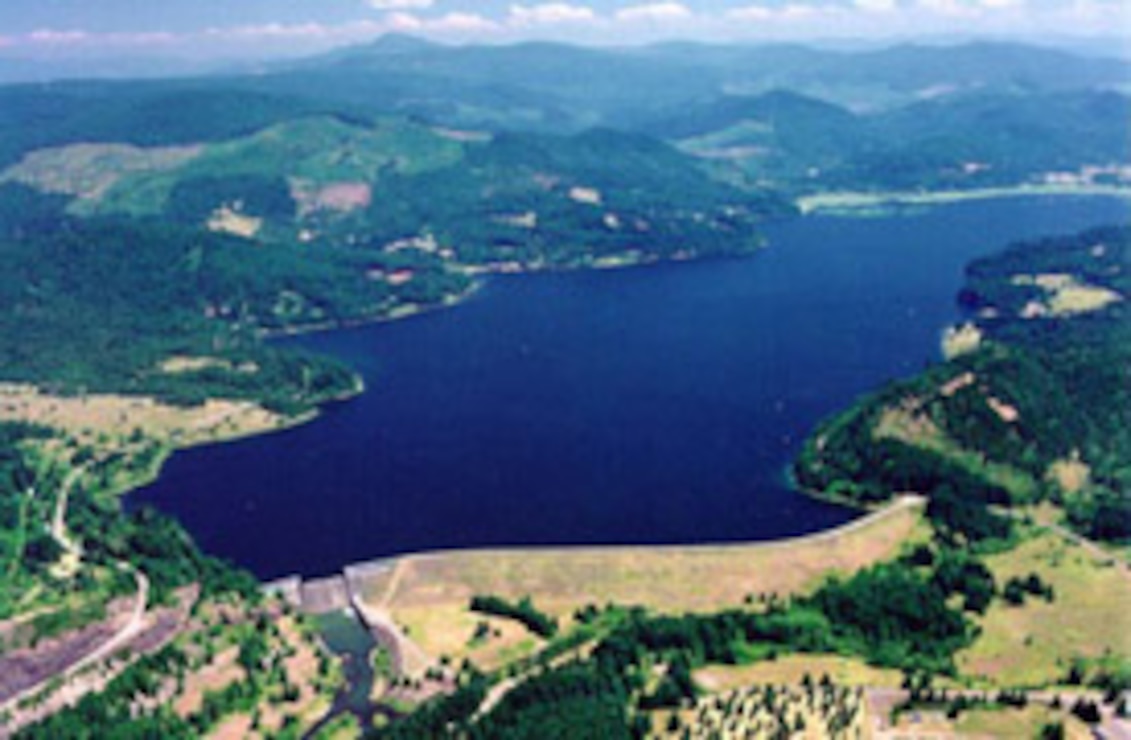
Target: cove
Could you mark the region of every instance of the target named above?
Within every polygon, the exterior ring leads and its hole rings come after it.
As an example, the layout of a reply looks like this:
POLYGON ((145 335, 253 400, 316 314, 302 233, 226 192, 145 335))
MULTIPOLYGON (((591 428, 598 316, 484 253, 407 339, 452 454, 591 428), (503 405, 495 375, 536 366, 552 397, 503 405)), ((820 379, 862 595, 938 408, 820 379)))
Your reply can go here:
POLYGON ((822 530, 850 520, 855 512, 804 496, 789 487, 784 471, 815 423, 890 379, 911 374, 938 358, 939 332, 959 314, 954 301, 966 262, 1015 240, 1077 230, 1128 218, 1126 202, 1101 198, 977 201, 871 220, 812 216, 767 226, 770 248, 749 258, 664 265, 637 269, 496 277, 465 305, 401 321, 284 340, 287 344, 340 357, 364 375, 369 389, 362 397, 330 408, 312 424, 271 435, 177 453, 157 483, 130 495, 130 506, 149 503, 179 518, 206 551, 233 560, 262 578, 333 573, 346 564, 409 552, 465 547, 594 544, 672 544, 774 539, 822 530))

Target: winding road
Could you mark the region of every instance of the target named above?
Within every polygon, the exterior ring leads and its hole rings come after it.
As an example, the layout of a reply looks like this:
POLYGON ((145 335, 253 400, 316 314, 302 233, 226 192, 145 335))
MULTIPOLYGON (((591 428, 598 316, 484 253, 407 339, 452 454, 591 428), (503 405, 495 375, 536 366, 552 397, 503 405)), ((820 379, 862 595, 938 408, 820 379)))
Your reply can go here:
MULTIPOLYGON (((124 647, 141 632, 149 604, 150 582, 145 573, 126 561, 118 561, 113 565, 123 572, 132 573, 136 589, 135 601, 128 620, 121 628, 100 645, 59 672, 40 681, 0 703, 0 715, 15 711, 22 701, 37 694, 53 683, 66 682, 87 668, 108 658, 124 647)), ((66 515, 71 491, 87 470, 86 465, 71 470, 61 483, 54 513, 48 528, 50 533, 66 555, 71 556, 77 568, 81 562, 82 546, 71 538, 66 526, 66 515)), ((0 738, 4 735, 5 728, 0 727, 0 738)))

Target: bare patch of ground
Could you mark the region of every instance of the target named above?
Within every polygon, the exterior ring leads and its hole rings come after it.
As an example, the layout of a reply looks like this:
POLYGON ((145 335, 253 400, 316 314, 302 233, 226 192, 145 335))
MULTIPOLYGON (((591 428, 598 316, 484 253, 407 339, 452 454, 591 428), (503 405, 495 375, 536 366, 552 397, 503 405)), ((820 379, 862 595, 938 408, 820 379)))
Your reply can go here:
POLYGON ((1070 316, 1102 310, 1107 307, 1124 299, 1121 294, 1106 287, 1083 283, 1073 275, 1057 273, 1030 275, 1014 275, 1012 282, 1018 285, 1033 285, 1045 291, 1047 298, 1039 304, 1039 310, 1029 310, 1034 315, 1070 316))
POLYGON ((976 324, 968 322, 959 326, 948 328, 944 334, 942 344, 944 355, 948 360, 967 354, 976 350, 980 347, 983 339, 983 334, 976 324))
POLYGON ((226 205, 214 211, 206 224, 209 230, 219 233, 225 233, 247 239, 254 239, 263 227, 263 219, 247 215, 226 205))
POLYGON ((236 366, 230 361, 217 357, 177 355, 170 357, 159 363, 158 368, 161 373, 174 375, 199 372, 211 369, 218 369, 245 374, 253 374, 259 372, 259 367, 254 363, 244 363, 236 366))
MULTIPOLYGON (((5 715, 0 712, 0 737, 38 721, 68 706, 72 706, 89 694, 101 691, 140 657, 155 652, 168 644, 187 628, 189 611, 199 596, 199 589, 194 585, 177 590, 173 605, 144 611, 131 637, 100 659, 63 677, 67 669, 61 668, 50 675, 60 675, 58 683, 48 683, 46 688, 28 700, 21 700, 14 710, 5 715)), ((73 633, 59 639, 72 645, 78 633, 73 633)), ((77 661, 83 661, 92 653, 84 648, 77 661)), ((124 620, 117 616, 111 618, 115 623, 131 621, 128 614, 124 620)), ((8 675, 7 669, 0 668, 0 677, 8 675)), ((74 666, 75 660, 71 656, 67 663, 74 666)))
POLYGON ((185 719, 202 709, 205 695, 210 692, 218 692, 235 682, 243 680, 245 673, 237 661, 240 648, 233 646, 218 653, 212 661, 199 669, 186 674, 183 691, 173 700, 173 712, 185 719))
POLYGON ((278 429, 290 423, 287 418, 270 412, 252 402, 212 399, 197 407, 180 407, 162 403, 150 397, 117 395, 58 396, 42 392, 33 386, 20 384, 0 384, 0 421, 25 421, 58 429, 81 440, 91 440, 103 436, 127 438, 139 430, 147 437, 178 447, 239 437, 278 429))
POLYGON ((282 728, 288 715, 298 718, 301 727, 309 727, 323 717, 330 708, 330 702, 317 688, 319 657, 312 644, 304 638, 292 618, 285 617, 278 622, 283 642, 289 649, 287 657, 282 661, 288 684, 297 688, 298 693, 294 701, 277 704, 268 702, 262 706, 261 726, 264 736, 268 736, 282 728))
POLYGON ((37 150, 26 155, 23 159, 0 174, 0 182, 17 182, 41 191, 75 196, 85 200, 97 200, 124 177, 136 173, 174 169, 196 157, 203 149, 198 146, 151 148, 140 148, 125 144, 81 143, 62 147, 37 150))
POLYGON ((294 180, 291 184, 291 194, 298 206, 300 217, 321 211, 329 211, 345 213, 368 207, 372 201, 372 186, 363 182, 337 182, 320 186, 308 181, 294 180))
POLYGON ((1053 463, 1048 470, 1047 477, 1058 485, 1063 492, 1071 494, 1080 492, 1089 482, 1090 478, 1091 468, 1077 456, 1058 460, 1053 463))
POLYGON ((129 622, 135 600, 129 597, 124 597, 111 602, 106 608, 106 616, 102 620, 51 639, 43 640, 39 644, 11 651, 0 657, 0 704, 9 699, 53 676, 61 673, 106 642, 129 622))

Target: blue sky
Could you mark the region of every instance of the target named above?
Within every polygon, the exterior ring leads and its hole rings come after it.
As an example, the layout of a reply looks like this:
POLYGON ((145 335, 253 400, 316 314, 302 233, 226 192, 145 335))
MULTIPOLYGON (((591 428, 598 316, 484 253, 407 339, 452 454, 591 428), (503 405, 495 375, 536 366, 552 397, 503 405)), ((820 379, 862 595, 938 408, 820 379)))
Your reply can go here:
POLYGON ((634 43, 673 38, 732 41, 851 37, 856 38, 901 38, 961 33, 1037 38, 1048 35, 1110 36, 1131 29, 1127 0, 568 0, 561 2, 490 0, 0 0, 0 50, 7 54, 113 53, 246 56, 305 53, 367 40, 393 30, 454 42, 502 43, 530 39, 554 39, 590 43, 634 43))

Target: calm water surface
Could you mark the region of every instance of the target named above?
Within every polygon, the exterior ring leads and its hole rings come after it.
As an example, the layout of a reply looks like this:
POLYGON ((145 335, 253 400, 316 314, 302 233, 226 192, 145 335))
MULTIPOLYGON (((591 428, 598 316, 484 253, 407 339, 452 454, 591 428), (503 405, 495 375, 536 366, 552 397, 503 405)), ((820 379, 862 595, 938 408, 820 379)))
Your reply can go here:
POLYGON ((291 573, 325 575, 348 563, 418 550, 491 545, 714 542, 774 538, 819 530, 850 520, 852 512, 804 497, 789 488, 782 474, 808 431, 824 417, 885 380, 910 374, 937 358, 940 330, 957 315, 954 299, 965 263, 1019 238, 1073 230, 1128 217, 1126 205, 1114 201, 1049 199, 969 203, 898 218, 859 220, 813 217, 772 226, 770 248, 754 257, 627 270, 497 278, 464 306, 404 321, 287 340, 296 345, 337 356, 364 373, 370 390, 360 398, 330 409, 319 421, 288 432, 177 454, 157 484, 132 496, 179 517, 207 551, 233 559, 265 579, 291 573))

